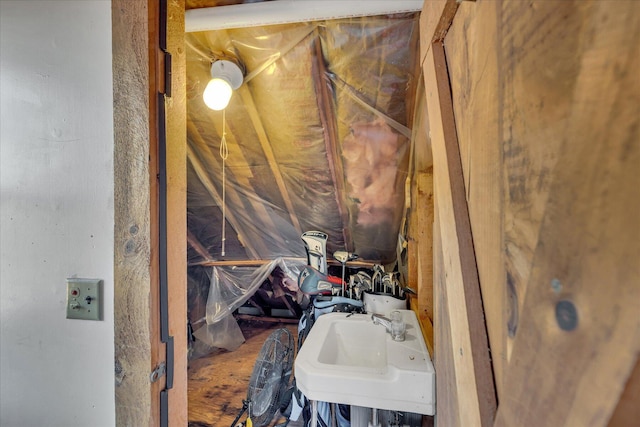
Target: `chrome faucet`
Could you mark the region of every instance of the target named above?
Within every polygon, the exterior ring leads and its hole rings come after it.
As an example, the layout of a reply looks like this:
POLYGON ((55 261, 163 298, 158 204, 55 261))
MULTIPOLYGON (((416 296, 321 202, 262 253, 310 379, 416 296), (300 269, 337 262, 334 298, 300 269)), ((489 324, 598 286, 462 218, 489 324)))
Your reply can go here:
POLYGON ((384 316, 374 313, 371 316, 374 325, 383 325, 394 341, 405 341, 405 331, 406 325, 402 319, 402 315, 398 312, 392 312, 391 314, 392 320, 384 316))
POLYGON ((373 320, 374 325, 379 325, 377 324, 383 325, 386 329, 387 332, 391 333, 391 320, 388 318, 384 316, 379 314, 373 313, 371 316, 372 322, 373 320))

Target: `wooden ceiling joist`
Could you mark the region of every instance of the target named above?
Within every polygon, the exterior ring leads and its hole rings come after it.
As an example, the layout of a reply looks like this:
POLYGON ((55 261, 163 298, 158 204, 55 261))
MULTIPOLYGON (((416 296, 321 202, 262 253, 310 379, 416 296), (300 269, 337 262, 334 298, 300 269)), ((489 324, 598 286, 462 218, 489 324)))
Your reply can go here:
POLYGON ((302 230, 292 202, 281 172, 275 157, 268 137, 265 130, 261 119, 250 91, 247 85, 242 85, 238 90, 241 96, 256 132, 262 149, 264 153, 271 171, 275 179, 279 191, 287 209, 292 224, 299 234, 302 234, 302 230))
POLYGON ((344 169, 342 159, 338 145, 339 138, 335 120, 333 93, 331 89, 331 82, 327 77, 327 72, 320 38, 316 37, 313 44, 315 51, 314 60, 312 64, 312 74, 318 107, 318 111, 322 125, 328 162, 334 185, 338 210, 342 225, 344 243, 347 251, 354 251, 354 244, 351 232, 349 213, 347 209, 347 193, 344 182, 344 169))
MULTIPOLYGON (((255 259, 251 260, 210 260, 192 263, 189 265, 192 266, 258 266, 270 263, 274 259, 255 259)), ((379 260, 374 261, 366 260, 354 260, 346 263, 346 266, 352 268, 373 268, 376 264, 380 264, 379 260)), ((307 259, 299 257, 282 257, 283 260, 307 263, 307 259)), ((337 260, 328 259, 326 264, 333 266, 342 266, 337 260)))
MULTIPOLYGON (((271 143, 268 137, 258 111, 255 104, 253 96, 247 84, 242 84, 238 90, 257 135, 260 145, 263 151, 269 167, 274 177, 276 184, 290 217, 291 223, 300 235, 302 230, 289 193, 272 149, 271 143)), ((231 46, 233 45, 227 31, 221 30, 216 33, 217 38, 221 41, 223 46, 231 46)))
MULTIPOLYGON (((211 260, 195 263, 189 264, 191 265, 204 266, 208 267, 221 266, 230 266, 245 267, 260 266, 268 264, 274 261, 273 259, 254 259, 250 260, 211 260)), ((287 257, 282 259, 286 261, 292 261, 305 263, 307 258, 287 257)))
POLYGON ((211 260, 213 258, 209 253, 206 248, 202 245, 195 235, 187 228, 187 242, 203 259, 207 260, 211 260))

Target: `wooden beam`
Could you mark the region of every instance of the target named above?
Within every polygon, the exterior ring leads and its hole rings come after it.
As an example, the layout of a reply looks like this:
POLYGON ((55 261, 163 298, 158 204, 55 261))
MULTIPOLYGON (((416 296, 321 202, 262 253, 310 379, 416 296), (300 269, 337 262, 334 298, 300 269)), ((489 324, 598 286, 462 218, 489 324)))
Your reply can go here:
POLYGON ((408 285, 417 290, 417 296, 410 298, 410 308, 414 310, 422 328, 422 332, 432 358, 434 354, 434 331, 433 324, 434 320, 433 311, 433 218, 433 180, 432 167, 424 172, 417 172, 413 183, 414 189, 411 193, 412 197, 409 222, 410 226, 408 234, 408 285))
POLYGON ((257 134, 259 141, 277 185, 286 207, 292 224, 298 233, 302 235, 302 230, 290 196, 271 146, 271 144, 267 135, 250 91, 248 85, 244 84, 238 90, 242 98, 245 107, 257 134))
POLYGON ((422 334, 428 349, 430 355, 433 360, 435 354, 434 331, 434 327, 432 321, 428 318, 423 316, 423 318, 418 317, 420 313, 419 306, 416 298, 409 296, 409 308, 415 312, 419 322, 422 334))
POLYGON ((434 203, 435 209, 433 229, 434 305, 434 346, 433 361, 436 373, 436 412, 439 425, 443 425, 448 427, 465 426, 460 423, 459 412, 457 382, 457 374, 454 362, 454 346, 452 340, 446 288, 446 282, 442 246, 442 240, 440 236, 440 223, 438 215, 437 199, 434 203))
POLYGON ((432 169, 426 172, 416 174, 416 187, 414 191, 416 195, 416 204, 415 209, 417 214, 416 223, 417 221, 416 234, 410 238, 417 243, 414 247, 417 251, 418 274, 417 291, 417 296, 419 311, 419 318, 428 319, 431 323, 434 319, 433 314, 433 228, 434 216, 433 193, 433 175, 432 169))
POLYGON ((446 34, 452 22, 458 8, 459 2, 455 0, 426 0, 424 4, 420 17, 420 52, 421 64, 425 60, 427 52, 433 43, 443 41, 446 34))
POLYGON ((328 163, 335 189, 335 196, 339 214, 342 222, 344 244, 347 251, 354 251, 354 246, 348 209, 347 194, 344 182, 344 170, 341 153, 338 148, 338 133, 334 119, 334 97, 331 88, 331 82, 328 77, 321 44, 316 29, 313 44, 315 52, 311 70, 318 107, 318 113, 322 124, 328 163))
POLYGON ((466 199, 448 75, 443 45, 437 41, 428 51, 423 66, 434 161, 434 191, 437 202, 446 285, 445 289, 453 348, 457 398, 459 407, 459 420, 462 426, 489 426, 493 424, 497 404, 484 316, 466 199))
POLYGON ((187 230, 187 241, 190 246, 206 261, 210 261, 213 257, 209 253, 206 248, 202 245, 195 235, 189 230, 187 230))
MULTIPOLYGON (((149 296, 150 302, 150 324, 151 354, 149 372, 166 361, 166 344, 161 342, 160 295, 160 220, 160 187, 159 183, 160 161, 159 138, 161 126, 160 120, 158 94, 165 89, 166 85, 163 72, 165 59, 160 49, 160 2, 148 1, 149 9, 149 44, 148 48, 149 64, 149 81, 148 90, 150 115, 149 120, 149 166, 150 196, 149 200, 150 218, 150 258, 149 263, 151 283, 149 296)), ((154 382, 150 382, 151 394, 151 419, 148 425, 152 426, 160 424, 161 413, 160 402, 160 395, 166 384, 166 377, 162 377, 154 382)))
MULTIPOLYGON (((504 200, 502 109, 501 97, 503 91, 499 81, 498 65, 502 54, 498 49, 498 17, 503 4, 499 2, 485 2, 479 3, 463 2, 459 7, 445 39, 445 49, 451 85, 452 96, 471 227, 488 333, 497 393, 499 403, 507 364, 507 338, 516 326, 516 313, 509 319, 507 315, 507 286, 504 249, 504 200)), ((529 214, 528 210, 522 209, 523 215, 529 214)))
MULTIPOLYGON (((271 263, 274 259, 254 259, 252 260, 214 260, 204 261, 192 264, 192 265, 205 266, 259 266, 271 263)), ((306 262, 306 258, 284 258, 282 259, 302 262, 306 262)))
POLYGON ((170 427, 180 427, 188 424, 187 393, 187 284, 187 210, 186 195, 187 191, 186 118, 186 55, 184 40, 184 0, 173 0, 167 3, 167 49, 171 55, 171 96, 165 101, 166 111, 166 162, 167 184, 167 267, 169 334, 174 340, 174 367, 173 386, 168 393, 168 422, 170 427))
POLYGON ((426 106, 426 97, 424 91, 424 80, 420 74, 420 84, 417 85, 417 97, 416 118, 413 125, 411 138, 413 142, 412 165, 416 173, 424 172, 431 170, 433 163, 431 141, 430 136, 428 112, 426 106))
POLYGON ((146 0, 112 0, 113 88, 114 100, 114 319, 115 346, 115 398, 116 424, 120 426, 148 426, 152 424, 152 400, 149 376, 151 365, 150 293, 151 289, 151 234, 149 149, 150 133, 149 76, 149 12, 146 0))
MULTIPOLYGON (((191 264, 189 265, 210 266, 255 266, 267 264, 273 261, 273 259, 256 259, 252 260, 213 260, 203 261, 191 264)), ((376 264, 380 264, 380 261, 368 261, 359 260, 355 261, 350 261, 346 263, 346 266, 352 268, 372 268, 376 264)), ((307 259, 306 258, 292 257, 283 257, 284 260, 296 261, 306 263, 307 259)), ((341 266, 341 264, 334 260, 327 260, 328 265, 341 266)))
MULTIPOLYGON (((488 18, 478 23, 483 35, 494 26, 496 34, 475 43, 499 46, 497 53, 488 52, 483 48, 472 56, 479 57, 478 74, 499 80, 493 97, 488 96, 492 89, 487 86, 484 104, 495 104, 486 108, 487 115, 497 107, 498 128, 479 131, 492 139, 500 139, 499 154, 492 161, 502 165, 503 187, 502 191, 503 215, 503 255, 506 280, 505 287, 506 310, 504 322, 507 326, 505 366, 509 369, 515 339, 523 313, 523 304, 527 297, 536 249, 540 242, 540 233, 546 210, 554 174, 562 146, 561 136, 566 132, 569 117, 574 106, 575 81, 581 67, 581 41, 592 37, 584 32, 591 11, 597 2, 557 2, 535 1, 531 3, 515 2, 477 3, 478 13, 488 18), (493 58, 496 54, 498 58, 498 69, 493 72, 493 58), (532 73, 531 69, 544 69, 545 73, 532 73), (485 15, 488 10, 495 18, 485 15)), ((478 170, 483 165, 474 163, 472 170, 478 170)), ((489 114, 484 123, 491 123, 489 114)), ((476 133, 471 130, 470 134, 476 139, 476 133)))
MULTIPOLYGON (((157 129, 158 90, 166 86, 162 69, 164 56, 159 49, 159 9, 155 1, 112 1, 112 21, 114 88, 114 177, 115 253, 114 282, 115 376, 116 424, 121 425, 155 426, 160 422, 159 393, 165 386, 166 376, 151 384, 149 377, 151 370, 166 358, 165 348, 160 342, 159 324, 158 267, 157 129)), ((168 146, 167 177, 172 184, 167 192, 168 239, 173 243, 167 248, 169 291, 169 334, 174 337, 176 345, 173 388, 169 392, 169 425, 186 425, 186 352, 179 351, 186 348, 186 252, 185 234, 186 222, 186 183, 184 145, 185 96, 184 79, 184 49, 181 45, 184 21, 184 3, 177 0, 169 5, 168 48, 174 58, 173 89, 176 102, 168 106, 167 139, 173 143, 168 146)))
MULTIPOLYGON (((247 83, 241 85, 238 90, 255 131, 264 154, 286 208, 292 224, 298 233, 301 234, 302 230, 290 196, 283 177, 273 151, 271 144, 256 106, 253 96, 247 83)), ((216 37, 221 45, 231 47, 233 43, 226 30, 217 30, 216 37)))

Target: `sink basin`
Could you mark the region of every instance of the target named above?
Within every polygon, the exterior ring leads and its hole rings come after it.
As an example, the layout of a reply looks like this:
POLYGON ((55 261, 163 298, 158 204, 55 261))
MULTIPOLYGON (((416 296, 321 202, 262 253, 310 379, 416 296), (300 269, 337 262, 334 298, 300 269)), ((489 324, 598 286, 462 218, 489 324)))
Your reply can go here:
POLYGON ((432 415, 435 411, 435 372, 414 312, 410 310, 400 310, 406 325, 405 342, 393 341, 383 325, 374 325, 370 314, 330 313, 319 316, 295 359, 295 375, 297 387, 311 400, 333 402, 372 408, 403 411, 432 415))
POLYGON ((341 322, 345 316, 333 316, 334 321, 329 321, 322 345, 318 353, 318 362, 325 365, 349 366, 354 367, 372 368, 379 371, 386 368, 386 353, 384 349, 386 345, 385 327, 370 328, 369 322, 355 321, 341 322))

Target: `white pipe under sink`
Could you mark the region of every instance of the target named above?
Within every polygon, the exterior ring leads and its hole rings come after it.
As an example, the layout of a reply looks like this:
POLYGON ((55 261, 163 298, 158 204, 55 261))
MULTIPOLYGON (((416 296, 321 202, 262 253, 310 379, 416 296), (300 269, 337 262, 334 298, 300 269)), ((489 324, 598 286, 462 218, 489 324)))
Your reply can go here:
POLYGON ((280 24, 334 19, 365 16, 371 16, 421 11, 423 4, 423 0, 397 0, 391 1, 369 0, 347 0, 337 1, 315 0, 276 0, 272 1, 186 10, 185 15, 185 32, 193 32, 280 24))

